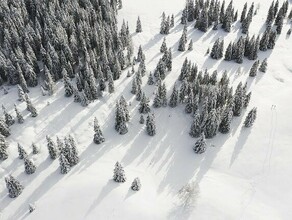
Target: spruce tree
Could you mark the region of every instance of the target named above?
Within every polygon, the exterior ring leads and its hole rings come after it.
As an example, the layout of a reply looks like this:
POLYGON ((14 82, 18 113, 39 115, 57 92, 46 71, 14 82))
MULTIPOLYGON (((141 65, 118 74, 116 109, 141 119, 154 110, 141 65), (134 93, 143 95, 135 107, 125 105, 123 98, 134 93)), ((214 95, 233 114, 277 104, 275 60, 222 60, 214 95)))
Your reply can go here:
POLYGON ((118 162, 116 162, 114 170, 113 180, 116 182, 120 182, 122 183, 126 181, 125 171, 124 170, 122 165, 118 162))
POLYGON ((223 133, 224 134, 229 133, 229 132, 231 128, 232 127, 230 127, 233 115, 233 113, 231 109, 227 108, 224 112, 222 120, 219 126, 219 132, 223 133))
POLYGON ((79 162, 79 159, 77 147, 75 141, 73 137, 69 135, 67 139, 66 137, 64 140, 64 146, 63 151, 64 155, 68 161, 71 167, 75 165, 79 162))
POLYGON ((31 160, 26 157, 27 158, 24 158, 25 173, 26 172, 28 174, 32 174, 36 171, 36 167, 32 160, 31 160))
POLYGON ((241 113, 243 105, 244 98, 243 95, 242 83, 239 83, 235 92, 233 99, 233 115, 237 117, 241 115, 241 113))
POLYGON ((12 175, 8 175, 10 176, 5 177, 5 181, 7 189, 8 189, 10 199, 11 198, 15 198, 19 196, 22 192, 24 188, 20 183, 19 181, 15 179, 12 175))
POLYGON ((68 97, 72 96, 73 94, 73 86, 69 80, 69 78, 66 70, 64 68, 62 72, 64 82, 65 96, 68 97))
POLYGON ((144 124, 145 120, 143 115, 140 115, 140 119, 139 122, 140 124, 144 124))
POLYGON ((65 156, 61 153, 59 159, 60 166, 60 170, 61 174, 66 174, 70 171, 71 167, 70 164, 65 156))
POLYGON ((262 62, 259 68, 259 71, 265 73, 267 69, 267 58, 265 58, 262 62))
POLYGON ((24 119, 22 115, 19 111, 16 105, 14 103, 14 107, 16 114, 18 123, 21 124, 24 122, 24 119))
POLYGON ((140 114, 148 114, 150 112, 149 101, 145 94, 146 93, 143 93, 140 103, 139 110, 140 114))
POLYGON ((198 154, 201 154, 205 152, 206 150, 206 146, 205 135, 202 133, 199 138, 196 142, 193 148, 194 152, 198 154))
POLYGON ((132 183, 131 188, 131 189, 135 191, 139 191, 141 189, 141 185, 140 180, 137 176, 137 179, 136 177, 132 183))
POLYGON ((150 136, 154 136, 156 134, 156 130, 155 119, 154 115, 148 114, 146 122, 146 130, 148 135, 150 136))
POLYGON ((10 134, 10 129, 8 125, 0 118, 0 134, 4 136, 4 137, 8 137, 11 133, 10 134))
POLYGON ((110 93, 114 93, 115 89, 113 78, 110 74, 108 82, 108 92, 110 93))
POLYGON ((6 160, 8 158, 8 154, 7 149, 9 146, 8 142, 5 140, 4 136, 0 134, 0 160, 6 160))
POLYGON ((95 144, 100 144, 104 142, 105 140, 104 136, 103 135, 100 127, 98 123, 97 118, 94 118, 94 132, 95 132, 93 141, 94 141, 95 144))
POLYGON ((230 43, 227 48, 225 54, 225 58, 223 58, 227 61, 231 61, 232 59, 232 43, 230 43))
POLYGON ((191 38, 188 48, 188 51, 192 51, 193 49, 193 42, 191 38))
POLYGON ((142 31, 142 27, 139 15, 138 17, 136 27, 136 33, 141 33, 142 31))
POLYGON ((19 159, 23 159, 27 157, 27 154, 23 147, 18 143, 18 149, 19 159))
POLYGON ((56 146, 52 139, 47 135, 46 138, 47 142, 47 146, 49 153, 51 159, 55 160, 58 156, 58 151, 56 146))
POLYGON ((257 74, 259 63, 258 59, 257 61, 255 61, 250 70, 249 75, 251 77, 255 77, 257 74))
POLYGON ((9 114, 4 106, 2 104, 2 108, 4 115, 5 119, 5 123, 9 126, 13 125, 15 122, 14 118, 10 115, 12 114, 9 114))
POLYGON ((242 23, 245 19, 246 14, 247 10, 247 3, 245 3, 241 14, 240 22, 242 23))
POLYGON ((34 154, 38 154, 39 153, 39 149, 35 143, 32 143, 32 153, 34 154))
POLYGON ((217 134, 217 130, 219 125, 217 115, 216 109, 212 109, 208 115, 208 118, 205 124, 205 130, 204 135, 205 133, 206 138, 212 138, 217 134))
POLYGON ((173 89, 169 102, 169 106, 173 108, 177 106, 178 102, 178 91, 176 87, 176 83, 173 88, 173 89))
POLYGON ((160 48, 160 52, 163 53, 165 53, 167 51, 166 38, 164 37, 162 44, 160 48))
POLYGON ((257 114, 257 108, 253 108, 248 114, 244 122, 244 126, 247 127, 251 127, 253 124, 256 118, 257 114))
POLYGON ((251 98, 251 94, 253 93, 249 92, 246 96, 245 95, 243 107, 246 108, 247 108, 251 98))
POLYGON ((18 91, 18 100, 22 102, 25 101, 25 94, 23 90, 20 85, 17 85, 18 91))
POLYGON ((185 112, 188 114, 192 113, 194 105, 194 97, 192 89, 191 89, 188 96, 187 103, 185 107, 185 112))
POLYGON ((191 137, 198 138, 200 136, 201 132, 200 117, 200 115, 198 111, 194 114, 194 118, 191 126, 190 131, 189 133, 191 137))
POLYGON ((152 73, 150 72, 147 83, 149 85, 153 85, 155 83, 153 77, 152 73))

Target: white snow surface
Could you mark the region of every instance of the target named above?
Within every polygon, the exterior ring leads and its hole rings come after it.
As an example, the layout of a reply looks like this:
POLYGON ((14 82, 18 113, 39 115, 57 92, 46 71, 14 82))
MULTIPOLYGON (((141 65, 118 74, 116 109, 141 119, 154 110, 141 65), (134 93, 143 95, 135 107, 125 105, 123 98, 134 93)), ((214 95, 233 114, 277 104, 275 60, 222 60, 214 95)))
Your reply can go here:
MULTIPOLYGON (((11 126, 12 134, 8 139, 10 143, 9 158, 0 163, 0 219, 30 219, 34 220, 47 219, 63 220, 96 219, 216 219, 261 219, 292 219, 292 166, 291 162, 292 154, 292 105, 291 101, 292 91, 292 42, 286 35, 291 23, 285 20, 282 33, 278 38, 275 49, 259 53, 260 60, 268 57, 268 71, 253 78, 248 77, 248 72, 253 62, 245 59, 242 65, 231 62, 213 60, 204 55, 218 37, 224 38, 226 47, 231 40, 238 39, 241 34, 238 21, 232 29, 231 33, 209 30, 206 34, 193 29, 193 23, 189 23, 188 40, 193 39, 195 49, 191 52, 177 52, 177 46, 183 27, 180 23, 180 14, 185 2, 180 0, 123 0, 123 9, 119 11, 119 27, 124 19, 128 21, 133 38, 135 53, 141 43, 146 55, 147 74, 154 69, 159 59, 162 55, 159 50, 164 36, 159 34, 161 15, 164 10, 167 15, 174 14, 176 23, 170 34, 166 36, 167 45, 173 49, 173 69, 165 79, 169 96, 186 56, 203 69, 207 68, 211 71, 218 69, 220 77, 226 68, 234 86, 247 80, 249 91, 252 91, 252 98, 248 109, 244 111, 242 116, 234 119, 232 123, 232 131, 226 135, 218 133, 216 137, 207 141, 208 147, 206 153, 198 155, 193 152, 192 147, 196 140, 188 135, 192 120, 191 116, 184 113, 184 107, 152 109, 156 116, 157 134, 153 138, 146 134, 144 125, 139 124, 138 103, 130 92, 132 78, 126 78, 127 69, 115 84, 116 90, 115 94, 109 94, 85 108, 73 102, 73 98, 65 98, 61 82, 57 84, 58 89, 53 96, 42 96, 39 88, 31 88, 29 94, 39 113, 38 118, 31 118, 26 110, 25 104, 17 101, 17 87, 7 87, 10 94, 4 95, 1 89, 0 104, 4 104, 12 113, 14 103, 17 103, 25 118, 24 124, 11 126), (53 161, 48 157, 45 136, 50 135, 55 139, 57 135, 62 138, 70 133, 77 141, 81 161, 66 175, 61 175, 58 160, 53 161), (114 129, 115 102, 122 95, 133 104, 129 107, 131 116, 127 135, 119 135, 114 129), (24 186, 24 192, 16 199, 9 199, 3 176, 13 174, 24 186), (17 142, 22 144, 37 166, 37 172, 31 175, 25 175, 23 161, 18 159, 17 142), (120 161, 124 166, 127 178, 126 183, 115 183, 112 178, 115 161, 120 161), (93 144, 93 118, 97 116, 106 140, 102 145, 93 144), (194 198, 186 205, 179 195, 179 190, 184 186, 194 183, 195 187, 194 198), (254 125, 247 129, 242 127, 244 118, 252 107, 258 107, 258 116, 254 125), (130 189, 131 184, 135 177, 140 177, 142 188, 136 193, 130 189), (31 155, 31 142, 37 143, 41 151, 39 155, 31 155), (134 33, 138 15, 140 16, 143 32, 138 34, 134 33), (32 214, 28 211, 29 203, 35 204, 36 209, 32 214), (240 66, 242 73, 235 74, 240 66), (270 107, 276 105, 275 110, 270 107)), ((258 13, 254 17, 250 29, 251 34, 263 32, 267 11, 271 1, 255 0, 255 5, 259 7, 258 13)), ((147 75, 143 80, 143 90, 152 101, 155 86, 146 85, 147 75)), ((240 15, 245 0, 235 0, 234 4, 240 15)), ((249 5, 253 1, 247 0, 249 5)))

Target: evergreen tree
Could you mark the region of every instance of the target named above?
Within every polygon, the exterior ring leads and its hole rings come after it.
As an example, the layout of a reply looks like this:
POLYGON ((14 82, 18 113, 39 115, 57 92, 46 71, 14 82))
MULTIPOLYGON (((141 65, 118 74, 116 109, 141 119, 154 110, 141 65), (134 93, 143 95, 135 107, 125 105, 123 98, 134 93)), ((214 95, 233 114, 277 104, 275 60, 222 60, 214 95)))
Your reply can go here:
POLYGON ((89 105, 89 101, 84 91, 83 91, 78 95, 80 96, 80 100, 81 106, 85 107, 89 105))
POLYGON ((259 68, 259 71, 265 73, 267 69, 267 58, 265 58, 262 62, 259 68))
POLYGON ((137 176, 137 179, 136 177, 132 183, 131 188, 131 189, 135 191, 139 191, 141 189, 141 185, 140 180, 137 176))
POLYGON ((139 122, 140 124, 144 124, 145 120, 143 115, 140 115, 140 119, 139 122))
POLYGON ((77 148, 75 141, 73 137, 69 135, 67 139, 66 137, 64 140, 64 145, 63 152, 62 152, 68 161, 71 167, 75 165, 79 162, 79 158, 77 148))
POLYGON ((257 74, 259 63, 258 59, 257 61, 255 61, 250 70, 249 75, 249 76, 254 77, 257 75, 257 74))
POLYGON ((24 119, 22 115, 19 111, 16 105, 14 103, 14 107, 16 114, 18 123, 21 124, 24 122, 24 119))
POLYGON ((60 170, 61 174, 67 174, 70 170, 71 169, 70 164, 65 156, 61 153, 59 159, 60 166, 60 170))
POLYGON ((62 72, 64 82, 65 96, 68 97, 72 96, 73 94, 73 86, 69 80, 69 78, 66 70, 64 68, 62 72))
POLYGON ((18 147, 19 159, 23 159, 27 157, 27 154, 23 147, 18 143, 18 147))
POLYGON ((119 134, 123 135, 127 133, 128 132, 128 128, 126 122, 127 122, 126 115, 124 111, 124 108, 119 104, 121 103, 117 102, 116 107, 115 125, 115 129, 119 134))
POLYGON ((194 152, 198 154, 201 154, 205 152, 206 150, 206 143, 204 134, 202 133, 200 136, 200 137, 195 144, 193 148, 194 152))
POLYGON ((274 0, 270 6, 267 17, 266 22, 267 25, 271 25, 273 22, 275 17, 274 8, 274 0))
POLYGON ((152 115, 148 114, 146 122, 146 130, 148 135, 150 136, 154 136, 156 133, 156 131, 155 118, 153 114, 152 115))
POLYGON ((155 96, 153 102, 153 107, 158 108, 160 108, 162 105, 162 101, 159 95, 159 93, 155 93, 155 96))
POLYGON ((5 119, 5 123, 9 126, 13 125, 15 122, 14 118, 10 115, 12 114, 9 114, 4 106, 2 104, 2 108, 4 115, 5 119))
POLYGON ((199 23, 195 25, 197 26, 197 27, 200 31, 204 32, 207 32, 209 24, 208 15, 207 9, 208 8, 204 7, 201 12, 200 15, 200 16, 197 22, 199 23))
POLYGON ((24 188, 20 183, 19 181, 15 179, 12 175, 8 175, 10 176, 5 177, 5 181, 7 189, 8 189, 10 199, 11 198, 15 198, 19 196, 22 192, 24 188))
POLYGON ((176 85, 174 85, 173 89, 169 102, 169 106, 173 108, 177 106, 178 102, 178 91, 176 87, 176 85))
POLYGON ((141 60, 145 59, 145 56, 142 49, 141 45, 140 45, 138 50, 137 61, 137 62, 141 62, 141 60))
POLYGON ((248 114, 244 122, 244 126, 247 127, 251 127, 253 124, 256 118, 257 114, 257 108, 253 108, 248 114))
POLYGON ((146 67, 145 62, 146 61, 142 60, 139 65, 138 70, 138 71, 141 75, 142 77, 145 76, 146 71, 146 67))
POLYGON ((34 154, 38 154, 39 153, 39 149, 34 142, 33 144, 32 142, 32 153, 34 154))
POLYGON ((36 171, 36 167, 32 160, 28 159, 26 156, 24 159, 25 172, 28 174, 32 174, 36 171))
POLYGON ((219 41, 221 40, 218 38, 213 45, 210 56, 211 56, 211 58, 215 59, 219 59, 223 57, 223 41, 219 41))
POLYGON ((198 138, 201 134, 200 116, 200 115, 198 111, 194 114, 194 119, 192 123, 191 128, 189 133, 191 137, 198 138))
POLYGON ((95 142, 93 143, 99 144, 103 143, 105 140, 104 136, 103 135, 97 120, 97 118, 94 118, 94 132, 95 132, 93 141, 95 142))
MULTIPOLYGON (((171 16, 170 25, 170 27, 173 28, 175 24, 174 17, 173 13, 171 16)), ((292 13, 290 13, 291 15, 292 18, 292 13)))
POLYGON ((284 17, 281 17, 281 18, 278 23, 276 30, 277 34, 280 35, 282 31, 284 19, 284 17))
POLYGON ((273 49, 275 45, 277 34, 277 32, 275 31, 271 31, 269 38, 268 49, 273 49))
POLYGON ((7 149, 9 146, 8 142, 5 140, 4 136, 0 134, 0 160, 6 160, 8 157, 7 149))
POLYGON ((110 74, 108 82, 108 92, 110 93, 114 93, 115 89, 113 78, 110 74))
POLYGON ((167 51, 166 38, 164 37, 162 44, 160 48, 160 52, 163 53, 165 53, 167 51))
POLYGON ((227 108, 224 112, 222 120, 219 126, 219 131, 224 134, 229 133, 230 129, 231 129, 230 127, 232 119, 233 113, 231 109, 227 108))
POLYGON ((25 94, 23 90, 20 85, 17 85, 18 91, 18 100, 22 102, 23 101, 25 101, 25 94))
POLYGON ((216 109, 212 109, 208 115, 208 118, 205 125, 205 130, 204 135, 205 133, 206 138, 212 138, 217 134, 217 130, 219 125, 217 115, 216 109))
POLYGON ((239 83, 235 92, 235 93, 233 101, 233 115, 236 116, 240 116, 241 114, 242 109, 243 105, 244 98, 243 95, 242 83, 239 83))
POLYGON ((225 54, 225 60, 227 61, 231 61, 232 59, 232 51, 233 53, 232 48, 232 43, 230 43, 227 48, 225 54))
POLYGON ((185 46, 186 48, 186 42, 187 44, 186 37, 187 39, 186 34, 185 28, 184 30, 181 37, 179 41, 178 51, 185 51, 186 50, 185 46))
POLYGON ((133 78, 132 82, 132 86, 131 93, 133 94, 137 94, 138 89, 137 80, 136 78, 133 78))
POLYGON ((149 101, 146 96, 145 93, 143 93, 142 98, 140 102, 139 110, 140 114, 146 114, 150 112, 149 101))
POLYGON ((139 15, 138 17, 136 27, 136 33, 141 33, 142 31, 142 27, 139 15))
POLYGON ((116 162, 114 170, 113 180, 116 182, 120 182, 122 183, 126 181, 125 171, 124 170, 122 166, 119 162, 116 162))
POLYGON ((4 137, 8 137, 11 133, 10 134, 10 129, 6 123, 0 118, 0 134, 4 136, 4 137))
POLYGON ((241 24, 245 19, 247 10, 247 3, 245 3, 242 11, 240 20, 241 24))
POLYGON ((185 112, 188 114, 192 113, 194 105, 194 97, 192 89, 191 89, 189 94, 188 96, 187 103, 185 108, 185 112))
POLYGON ((47 141, 47 146, 49 153, 51 159, 55 160, 58 156, 58 150, 55 144, 51 138, 47 135, 46 137, 47 141))
POLYGON ((155 83, 153 77, 152 73, 150 72, 147 83, 149 85, 153 85, 155 83))
POLYGON ((193 43, 192 38, 191 40, 188 47, 188 51, 192 51, 193 49, 193 43))

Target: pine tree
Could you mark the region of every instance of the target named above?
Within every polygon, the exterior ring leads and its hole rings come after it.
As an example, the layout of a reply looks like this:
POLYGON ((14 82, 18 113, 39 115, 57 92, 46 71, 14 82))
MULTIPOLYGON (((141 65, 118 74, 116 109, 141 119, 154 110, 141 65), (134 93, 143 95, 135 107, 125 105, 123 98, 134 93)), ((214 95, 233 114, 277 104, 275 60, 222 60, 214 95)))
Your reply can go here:
POLYGON ((217 115, 216 109, 212 109, 208 115, 208 118, 205 124, 205 130, 204 135, 205 133, 206 138, 212 138, 217 134, 217 130, 219 125, 217 115))
POLYGON ((267 17, 266 22, 267 25, 271 25, 272 24, 275 17, 274 8, 274 0, 270 6, 267 17))
POLYGON ((277 32, 275 31, 271 31, 269 38, 268 49, 273 49, 275 45, 277 34, 277 32))
POLYGON ((80 100, 81 106, 85 107, 89 105, 89 101, 84 91, 83 91, 78 95, 80 96, 80 100))
POLYGON ((27 157, 27 154, 23 147, 18 143, 18 147, 19 159, 23 159, 27 157))
POLYGON ((12 114, 9 114, 4 106, 2 104, 2 108, 4 115, 5 119, 5 123, 9 126, 13 125, 15 122, 14 118, 10 115, 12 114))
POLYGON ((70 164, 65 156, 61 153, 59 159, 60 166, 60 170, 61 174, 66 174, 70 171, 71 167, 70 164))
POLYGON ((33 144, 32 142, 32 153, 34 154, 38 154, 39 153, 39 149, 34 142, 33 144))
POLYGON ((97 120, 97 118, 94 118, 94 132, 95 132, 93 141, 95 142, 93 143, 99 144, 103 143, 105 140, 104 136, 103 135, 97 120))
POLYGON ((200 136, 200 137, 196 142, 193 148, 194 152, 198 154, 201 154, 205 152, 206 150, 206 146, 205 135, 202 133, 200 136))
POLYGON ((145 120, 143 115, 140 115, 140 119, 139 122, 140 124, 144 124, 145 120))
POLYGON ((224 134, 229 133, 230 129, 231 129, 230 127, 233 115, 233 113, 231 109, 227 108, 224 112, 224 114, 221 122, 219 126, 219 132, 223 133, 224 134))
POLYGON ((281 17, 281 18, 278 23, 276 30, 277 34, 280 35, 282 31, 284 19, 284 17, 281 17))
POLYGON ((16 114, 18 123, 21 124, 24 122, 24 119, 22 115, 19 111, 16 105, 14 103, 14 107, 16 114))
POLYGON ((182 35, 179 41, 178 51, 184 51, 186 50, 185 46, 186 48, 185 44, 186 46, 186 33, 187 32, 183 31, 182 35))
POLYGON ((132 86, 131 93, 133 94, 137 94, 138 87, 136 78, 133 78, 132 82, 132 86))
POLYGON ((149 101, 146 96, 145 93, 143 93, 139 108, 140 115, 141 114, 148 114, 150 112, 149 101))
POLYGON ((158 93, 155 93, 155 96, 153 102, 153 107, 158 108, 160 108, 162 105, 162 101, 158 93))
POLYGON ((66 137, 64 140, 64 145, 63 152, 62 152, 68 161, 71 167, 75 165, 79 162, 79 158, 77 148, 75 141, 73 137, 69 135, 67 139, 66 137))
POLYGON ((115 125, 115 129, 119 134, 123 135, 127 133, 128 132, 128 128, 126 122, 127 122, 126 115, 123 108, 118 101, 116 104, 116 108, 115 125))
POLYGON ((167 51, 166 38, 164 37, 162 44, 160 48, 160 52, 163 53, 165 53, 167 51))
POLYGON ((36 167, 32 160, 28 159, 26 156, 24 159, 25 172, 28 174, 32 174, 36 171, 36 167))
POLYGON ((139 15, 138 17, 136 27, 136 33, 141 33, 142 31, 142 27, 139 15))
POLYGON ((25 94, 23 90, 20 85, 17 85, 18 91, 18 100, 22 102, 25 101, 25 94))
POLYGON ((241 113, 243 105, 244 98, 243 95, 242 83, 240 82, 238 85, 236 90, 235 93, 233 100, 233 115, 238 117, 239 115, 240 117, 241 113))
POLYGON ((140 180, 137 176, 137 179, 136 177, 132 183, 131 188, 131 189, 135 191, 139 191, 141 189, 141 185, 140 180))
POLYGON ((113 180, 116 182, 120 182, 122 183, 126 181, 125 171, 124 170, 122 166, 119 162, 116 162, 114 170, 113 180))
POLYGON ((148 114, 146 122, 146 130, 148 135, 150 136, 154 136, 156 133, 156 131, 155 118, 153 114, 152 115, 148 114))
POLYGON ((210 56, 211 56, 211 58, 215 59, 219 59, 223 57, 223 39, 221 42, 219 38, 218 38, 213 45, 210 56))
POLYGON ((11 198, 15 198, 19 196, 22 192, 24 188, 20 183, 19 181, 15 179, 12 175, 8 175, 10 176, 5 177, 5 181, 7 189, 8 189, 10 199, 11 198))
POLYGON ((155 83, 153 77, 152 73, 150 72, 147 83, 149 85, 153 85, 155 83))
POLYGON ((258 59, 257 61, 255 61, 250 70, 249 75, 251 77, 255 77, 257 74, 259 63, 258 59))
POLYGON ((56 146, 52 139, 47 135, 46 137, 47 141, 47 146, 49 153, 51 159, 55 160, 58 156, 58 151, 56 146))
POLYGON ((138 49, 137 62, 141 62, 141 60, 145 59, 145 56, 142 49, 142 48, 141 44, 138 49))
POLYGON ((256 118, 257 114, 257 108, 253 108, 248 114, 244 122, 244 126, 247 127, 251 127, 253 124, 256 118))
POLYGON ((197 28, 201 31, 203 32, 207 32, 209 24, 208 18, 208 14, 207 9, 208 8, 204 7, 201 12, 200 16, 198 20, 198 24, 196 24, 197 28))
POLYGON ((267 69, 267 58, 265 58, 262 62, 259 68, 259 71, 265 73, 267 69))
POLYGON ((73 94, 73 86, 69 80, 69 78, 66 70, 64 68, 62 72, 64 82, 65 96, 68 97, 72 96, 73 94))
POLYGON ((225 58, 223 58, 227 61, 231 61, 232 59, 232 51, 233 53, 232 48, 232 43, 230 43, 227 48, 225 54, 225 58))
POLYGON ((191 89, 188 96, 187 103, 185 107, 185 112, 188 114, 192 113, 194 105, 194 99, 193 90, 191 89))
POLYGON ((240 22, 242 23, 245 19, 246 14, 247 10, 247 2, 246 4, 245 2, 244 7, 241 14, 240 22))
POLYGON ((191 128, 189 133, 191 137, 198 138, 200 136, 201 132, 200 117, 200 115, 198 111, 194 114, 194 118, 192 123, 191 128))
POLYGON ((145 76, 146 70, 145 60, 142 60, 139 65, 138 70, 138 71, 141 75, 142 77, 145 76))
POLYGON ((169 106, 173 108, 177 106, 178 102, 178 91, 176 87, 176 85, 174 85, 173 89, 169 102, 169 106))
POLYGON ((8 137, 11 133, 10 134, 10 129, 6 123, 0 118, 0 134, 4 136, 4 137, 8 137))
POLYGON ((188 47, 188 51, 192 51, 193 49, 193 43, 192 38, 191 40, 188 47))
POLYGON ((5 140, 4 136, 0 134, 0 160, 6 160, 8 158, 8 154, 7 149, 9 146, 8 142, 5 140))
POLYGON ((247 108, 251 98, 251 92, 250 92, 245 96, 244 101, 243 107, 246 108, 247 108))
POLYGON ((26 93, 25 95, 25 99, 27 106, 27 110, 31 113, 31 117, 37 117, 38 115, 38 113, 36 109, 33 105, 28 95, 26 93))
POLYGON ((110 74, 108 82, 108 92, 110 93, 114 93, 115 89, 113 78, 110 74))

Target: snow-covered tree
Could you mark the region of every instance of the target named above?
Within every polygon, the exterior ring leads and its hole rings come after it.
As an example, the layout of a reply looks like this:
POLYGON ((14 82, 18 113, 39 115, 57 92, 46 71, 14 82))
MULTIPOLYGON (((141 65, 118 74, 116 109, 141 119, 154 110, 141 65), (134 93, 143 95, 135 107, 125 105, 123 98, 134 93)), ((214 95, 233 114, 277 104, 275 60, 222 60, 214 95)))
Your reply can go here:
POLYGON ((255 61, 250 70, 249 75, 249 76, 254 77, 257 75, 257 74, 259 63, 258 59, 257 61, 255 61))
POLYGON ((134 179, 131 186, 131 189, 135 191, 139 191, 141 189, 141 185, 140 180, 138 177, 134 179))
POLYGON ((177 106, 178 102, 178 91, 176 87, 176 85, 174 85, 173 89, 169 102, 169 106, 173 108, 177 106))
POLYGON ((8 142, 5 140, 4 136, 0 134, 0 160, 6 160, 8 158, 8 154, 7 149, 9 146, 8 142))
POLYGON ((15 198, 19 196, 22 192, 24 188, 20 183, 19 181, 15 179, 12 175, 8 175, 10 176, 5 177, 5 181, 7 189, 8 189, 10 199, 11 198, 15 198))
POLYGON ((94 133, 95 131, 94 138, 94 143, 99 144, 103 143, 105 140, 105 139, 103 135, 100 127, 98 123, 97 118, 94 118, 94 133))
POLYGON ((0 117, 0 134, 4 136, 4 137, 8 137, 11 133, 10 134, 10 130, 9 126, 4 122, 6 121, 3 121, 0 117))
POLYGON ((233 113, 231 109, 227 108, 224 112, 224 114, 221 122, 219 126, 219 132, 223 133, 224 134, 228 133, 230 131, 231 127, 230 127, 233 115, 233 113))
POLYGON ((167 50, 166 38, 164 38, 162 44, 160 48, 160 52, 162 53, 165 53, 168 49, 167 50))
POLYGON ((154 115, 148 114, 146 122, 146 130, 148 135, 150 136, 154 136, 156 134, 156 130, 155 119, 154 115))
POLYGON ((32 143, 32 153, 34 154, 38 154, 39 153, 39 149, 35 143, 32 143))
POLYGON ((126 181, 125 171, 124 170, 122 165, 120 164, 122 163, 116 162, 114 170, 113 180, 116 182, 122 182, 122 183, 126 181))
POLYGON ((59 159, 60 167, 60 171, 62 174, 66 174, 70 171, 71 167, 70 164, 67 159, 63 154, 64 153, 61 153, 59 159))
POLYGON ((189 133, 191 137, 197 138, 201 135, 201 131, 200 116, 199 112, 198 111, 194 114, 194 118, 192 123, 191 128, 189 133))
POLYGON ((257 114, 257 108, 253 108, 248 114, 244 122, 244 126, 247 127, 251 127, 253 124, 256 118, 257 114))
POLYGON ((16 114, 18 123, 21 124, 24 122, 24 119, 22 115, 19 111, 16 105, 14 103, 14 107, 16 114))
POLYGON ((262 62, 259 68, 259 71, 265 73, 267 69, 267 58, 265 58, 262 62))
POLYGON ((19 159, 23 159, 27 157, 27 154, 23 147, 18 143, 18 147, 19 159))
POLYGON ((144 124, 145 120, 143 115, 140 115, 140 119, 139 122, 140 124, 144 124))
POLYGON ((140 17, 138 16, 136 27, 136 33, 141 33, 142 31, 142 27, 140 17))
POLYGON ((34 162, 26 157, 24 158, 24 162, 25 172, 28 174, 33 174, 36 170, 36 165, 33 163, 34 162))
POLYGON ((51 159, 55 160, 58 156, 58 150, 55 143, 54 142, 51 138, 51 136, 50 138, 47 134, 46 138, 47 142, 47 146, 49 153, 51 159))
POLYGON ((196 142, 193 148, 194 152, 198 154, 201 154, 205 152, 206 150, 206 144, 205 135, 202 133, 199 138, 196 142))
POLYGON ((9 126, 13 125, 15 122, 15 120, 12 116, 12 115, 7 112, 6 108, 2 105, 2 109, 4 114, 5 119, 5 123, 9 126))

